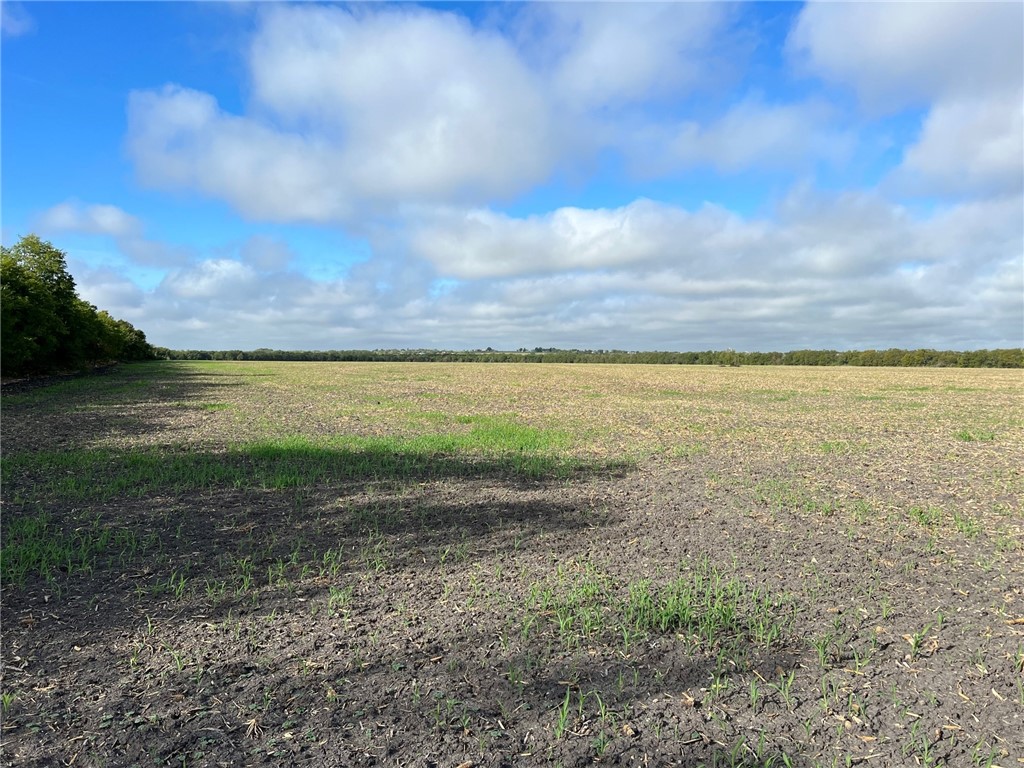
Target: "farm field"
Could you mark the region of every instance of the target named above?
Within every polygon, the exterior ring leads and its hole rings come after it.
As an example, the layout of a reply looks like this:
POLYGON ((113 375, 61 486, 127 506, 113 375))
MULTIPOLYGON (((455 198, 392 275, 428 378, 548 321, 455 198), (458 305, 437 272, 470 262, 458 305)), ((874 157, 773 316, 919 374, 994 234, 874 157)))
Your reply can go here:
POLYGON ((712 367, 599 365, 174 362, 122 366, 105 375, 4 391, 2 399, 2 763, 14 766, 584 766, 1024 766, 1024 377, 1015 370, 712 367))

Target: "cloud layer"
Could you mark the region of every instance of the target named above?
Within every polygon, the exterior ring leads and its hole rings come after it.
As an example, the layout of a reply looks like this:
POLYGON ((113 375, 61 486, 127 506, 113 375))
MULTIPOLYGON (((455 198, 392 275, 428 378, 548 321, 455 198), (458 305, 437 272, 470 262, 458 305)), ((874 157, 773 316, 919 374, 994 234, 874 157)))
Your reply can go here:
POLYGON ((242 54, 248 70, 245 109, 229 112, 215 95, 178 83, 133 92, 128 99, 127 152, 143 185, 223 201, 247 221, 338 228, 368 239, 372 255, 333 280, 317 279, 302 271, 303 253, 261 235, 217 253, 180 252, 146 240, 140 220, 113 206, 62 202, 40 216, 48 229, 106 235, 129 259, 166 270, 158 287, 145 292, 101 269, 78 278, 84 289, 145 328, 157 343, 181 347, 568 346, 600 348, 986 346, 1021 344, 1024 145, 1021 69, 1021 7, 1016 4, 808 4, 795 15, 783 37, 768 37, 767 8, 718 4, 578 4, 483 6, 471 17, 430 7, 270 5, 254 9, 255 31, 242 54), (724 187, 770 189, 755 205, 701 196, 694 179, 710 179, 724 187), (912 122, 910 140, 883 153, 875 149, 893 121, 912 122), (744 73, 772 72, 757 82, 744 73))
POLYGON ((411 239, 410 251, 357 267, 344 279, 322 283, 289 269, 289 250, 281 243, 259 237, 243 243, 232 257, 206 259, 170 272, 154 291, 143 293, 101 271, 79 280, 89 298, 160 331, 153 340, 177 339, 176 346, 248 348, 273 345, 295 348, 406 346, 415 327, 417 346, 513 348, 540 345, 642 348, 726 347, 743 337, 746 348, 936 346, 963 348, 1014 344, 1013 329, 1023 325, 1020 233, 1024 224, 1018 199, 963 204, 922 219, 869 194, 824 197, 802 190, 783 202, 776 220, 749 220, 712 205, 693 211, 643 200, 609 210, 560 209, 548 215, 518 219, 488 211, 442 212, 422 222, 411 239), (1005 338, 991 337, 992 328, 1007 328, 1005 338), (234 342, 209 345, 210 336, 234 342))

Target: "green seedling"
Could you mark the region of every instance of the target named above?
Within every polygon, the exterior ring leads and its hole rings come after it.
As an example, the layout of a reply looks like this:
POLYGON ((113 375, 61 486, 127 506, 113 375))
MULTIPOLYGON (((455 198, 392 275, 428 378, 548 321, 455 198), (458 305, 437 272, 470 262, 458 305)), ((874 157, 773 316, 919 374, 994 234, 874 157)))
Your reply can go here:
POLYGON ((911 660, 917 660, 920 656, 926 638, 933 625, 929 624, 915 633, 905 636, 910 645, 911 650, 910 655, 911 660))
POLYGON ((554 734, 556 739, 562 739, 567 731, 569 723, 569 716, 571 709, 571 696, 572 692, 570 687, 566 687, 566 691, 565 698, 556 710, 556 722, 554 728, 554 734))

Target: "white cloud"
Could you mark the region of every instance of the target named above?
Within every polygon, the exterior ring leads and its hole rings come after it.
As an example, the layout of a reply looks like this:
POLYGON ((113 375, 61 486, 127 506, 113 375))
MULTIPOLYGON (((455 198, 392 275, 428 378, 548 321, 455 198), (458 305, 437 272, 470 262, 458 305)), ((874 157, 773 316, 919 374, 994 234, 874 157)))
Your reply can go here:
POLYGON ((283 221, 325 222, 350 219, 360 211, 404 203, 468 200, 513 194, 544 178, 555 159, 548 105, 536 79, 502 38, 475 30, 458 16, 433 12, 380 10, 355 15, 339 9, 285 6, 266 11, 250 52, 254 99, 252 114, 242 117, 224 113, 211 95, 175 86, 132 94, 129 106, 129 150, 142 181, 155 186, 195 188, 210 196, 227 200, 249 217, 283 221))
POLYGON ((518 220, 489 210, 444 211, 423 222, 412 237, 413 252, 431 262, 443 274, 461 278, 473 278, 605 268, 669 259, 688 264, 700 255, 725 256, 728 251, 744 247, 751 229, 723 210, 710 205, 695 213, 647 200, 639 200, 621 208, 590 210, 564 207, 548 214, 518 220))
POLYGON ((105 235, 117 238, 133 236, 138 236, 142 230, 141 221, 117 207, 110 205, 84 205, 70 200, 56 205, 40 214, 35 221, 36 225, 45 231, 64 232, 75 232, 105 235))
POLYGON ((613 210, 561 209, 543 217, 515 219, 488 212, 447 213, 419 231, 414 247, 443 273, 460 279, 460 286, 436 299, 434 311, 439 318, 465 311, 468 324, 497 329, 503 322, 511 329, 550 327, 562 344, 607 347, 600 330, 611 324, 615 338, 632 338, 636 347, 693 345, 672 329, 676 328, 730 345, 729 338, 759 339, 755 324, 766 332, 763 340, 748 342, 757 348, 790 348, 803 345, 844 347, 930 345, 992 346, 993 328, 1003 344, 1012 344, 1022 321, 1021 246, 1024 225, 1019 197, 954 206, 922 219, 869 193, 826 197, 800 189, 781 205, 776 220, 748 220, 710 206, 693 212, 644 200, 613 210), (941 318, 931 310, 944 307, 941 318))
POLYGON ((119 272, 109 268, 91 269, 84 265, 74 264, 77 288, 79 294, 82 298, 100 309, 110 312, 113 316, 126 319, 130 317, 145 317, 141 313, 145 298, 145 294, 136 284, 119 272))
POLYGON ((797 276, 849 278, 873 272, 896 260, 914 259, 919 248, 907 213, 873 196, 849 194, 832 201, 797 193, 782 203, 779 223, 742 218, 718 206, 705 205, 695 211, 644 199, 616 209, 560 208, 548 214, 517 219, 490 210, 444 211, 424 220, 412 238, 412 251, 433 264, 440 274, 460 279, 473 279, 628 268, 639 275, 650 269, 672 268, 691 280, 716 275, 719 281, 733 274, 769 280, 794 280, 797 276))
POLYGON ((917 141, 905 149, 902 163, 887 182, 893 190, 928 196, 998 195, 1020 191, 1024 174, 1024 66, 1024 4, 996 2, 935 2, 927 3, 810 3, 803 8, 787 42, 790 51, 809 71, 833 82, 851 86, 869 110, 893 111, 920 106, 928 107, 917 141))
POLYGON ((344 170, 356 195, 382 199, 429 200, 472 194, 508 194, 542 178, 551 162, 547 109, 535 78, 521 63, 511 46, 499 36, 473 29, 464 19, 455 15, 421 11, 390 11, 353 15, 340 10, 323 8, 310 10, 282 9, 269 13, 252 47, 250 59, 257 99, 288 121, 311 119, 338 125, 346 135, 344 170))
POLYGON ((426 212, 412 239, 413 257, 403 254, 401 239, 379 242, 372 260, 355 266, 344 280, 316 280, 287 268, 280 244, 260 236, 241 246, 242 259, 211 258, 174 271, 152 290, 142 291, 104 270, 76 275, 84 297, 141 327, 155 344, 183 348, 499 347, 548 346, 690 349, 736 347, 759 349, 937 346, 954 349, 1018 344, 1024 318, 1022 260, 1024 217, 1019 196, 954 205, 923 218, 868 193, 824 195, 802 187, 789 196, 770 219, 750 219, 711 205, 692 211, 643 199, 615 209, 559 209, 543 216, 516 218, 484 210, 426 212), (464 251, 449 253, 452 243, 463 243, 464 251))
POLYGON ((136 92, 131 95, 128 108, 129 124, 128 147, 140 179, 148 185, 173 188, 194 188, 208 196, 228 201, 249 217, 275 221, 327 221, 349 216, 351 205, 338 150, 318 140, 280 132, 252 120, 232 116, 221 111, 212 95, 169 85, 159 92, 136 92))
POLYGON ((790 50, 808 70, 832 81, 852 86, 871 109, 898 109, 905 106, 924 105, 938 99, 969 96, 992 90, 1020 89, 1022 74, 1024 5, 1010 2, 842 3, 815 3, 805 4, 787 42, 790 50))
POLYGON ((247 239, 239 249, 239 255, 242 261, 260 271, 274 271, 284 269, 293 260, 293 255, 288 245, 283 241, 264 235, 256 235, 247 239))
POLYGON ((936 105, 926 118, 919 139, 906 150, 901 166, 895 172, 892 181, 899 188, 925 195, 958 195, 969 194, 996 195, 1020 192, 1024 184, 1024 97, 1019 93, 1008 93, 1000 96, 944 101, 936 105))
POLYGON ((251 220, 351 224, 415 205, 481 205, 507 200, 558 175, 585 172, 604 149, 622 153, 647 175, 663 176, 702 162, 734 173, 756 166, 803 167, 810 161, 843 157, 850 138, 827 126, 831 116, 819 105, 741 101, 709 125, 680 117, 680 98, 701 90, 711 93, 717 67, 735 47, 729 27, 735 11, 717 4, 535 4, 517 9, 507 28, 474 27, 462 16, 424 8, 273 6, 263 10, 248 55, 253 95, 245 115, 229 114, 208 94, 175 85, 131 94, 127 146, 140 180, 150 186, 193 190, 226 201, 251 220))
POLYGON ((71 232, 112 237, 120 251, 136 264, 161 267, 180 265, 190 261, 194 256, 190 249, 171 245, 145 238, 143 225, 138 219, 117 206, 102 204, 85 205, 76 201, 66 201, 44 211, 33 219, 33 224, 45 233, 71 232))
POLYGON ((113 286, 96 285, 97 275, 87 273, 80 281, 83 291, 106 299, 106 306, 115 316, 124 317, 143 329, 152 343, 177 348, 222 349, 270 347, 285 348, 335 348, 347 346, 363 347, 355 333, 357 322, 372 325, 378 310, 371 295, 355 296, 342 281, 319 282, 291 271, 259 271, 247 264, 231 259, 206 259, 186 268, 171 272, 153 290, 142 292, 141 306, 130 296, 119 302, 113 286))
POLYGON ((22 36, 33 32, 36 28, 35 21, 21 3, 10 0, 4 0, 0 5, 0 26, 3 36, 12 37, 22 36))
POLYGON ((549 74, 552 87, 559 101, 578 109, 613 108, 638 102, 675 96, 704 85, 725 58, 714 58, 723 45, 721 36, 731 16, 728 6, 718 3, 541 3, 524 6, 521 22, 526 51, 539 68, 549 74))
POLYGON ((662 126, 647 134, 646 141, 638 142, 630 149, 641 172, 647 174, 663 173, 666 167, 709 167, 730 174, 757 168, 789 170, 813 168, 815 163, 822 160, 835 164, 843 162, 853 151, 855 140, 853 133, 832 127, 833 110, 819 102, 769 104, 756 97, 749 97, 731 106, 722 116, 702 124, 691 119, 674 126, 662 126))
POLYGON ((230 293, 238 295, 246 295, 256 282, 257 274, 252 268, 240 262, 228 259, 205 260, 189 270, 171 273, 164 281, 164 287, 171 296, 186 299, 214 299, 230 293))

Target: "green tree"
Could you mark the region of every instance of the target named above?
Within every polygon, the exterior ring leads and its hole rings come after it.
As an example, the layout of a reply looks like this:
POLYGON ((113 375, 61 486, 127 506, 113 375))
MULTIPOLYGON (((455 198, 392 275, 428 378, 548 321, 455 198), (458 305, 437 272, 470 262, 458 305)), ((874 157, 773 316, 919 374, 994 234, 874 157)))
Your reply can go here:
POLYGON ((57 308, 57 302, 51 287, 56 281, 53 275, 39 274, 37 260, 20 248, 23 242, 12 248, 3 248, 0 254, 0 365, 8 376, 45 369, 56 359, 61 341, 68 331, 57 308))
POLYGON ((28 235, 11 248, 2 248, 0 260, 0 364, 5 376, 82 367, 99 362, 148 359, 154 356, 144 334, 125 321, 115 319, 78 297, 74 280, 68 271, 64 252, 34 235, 28 235))

